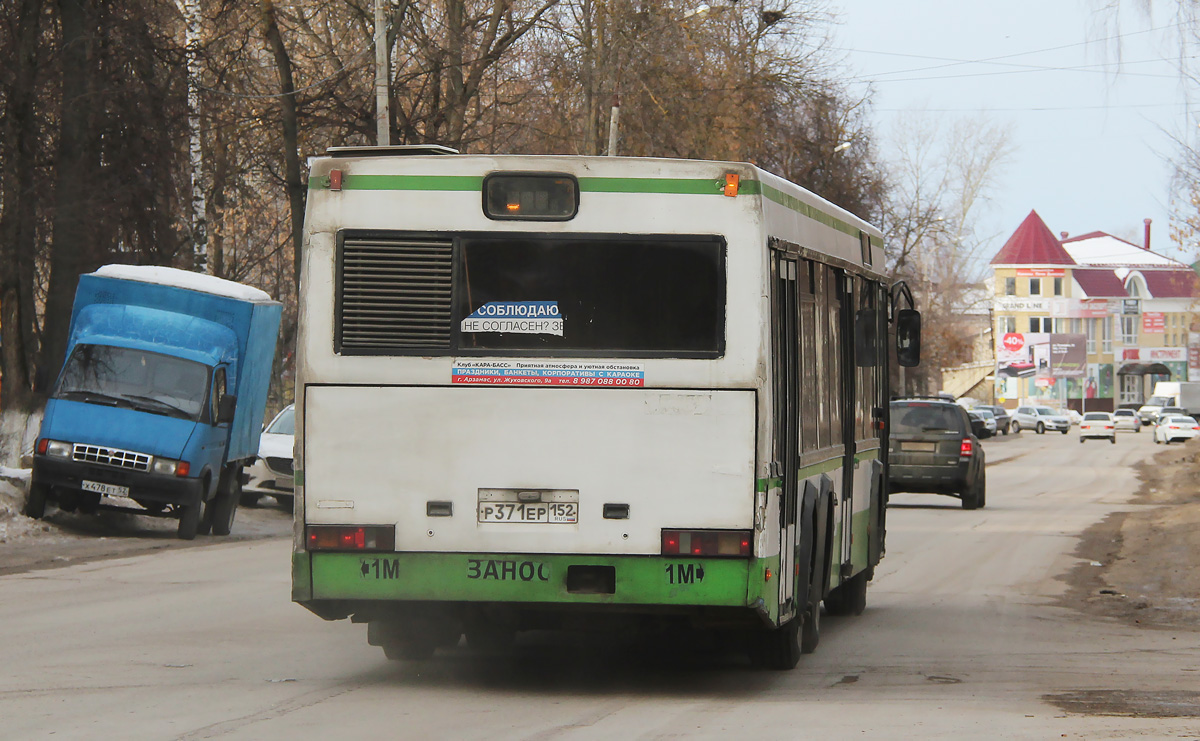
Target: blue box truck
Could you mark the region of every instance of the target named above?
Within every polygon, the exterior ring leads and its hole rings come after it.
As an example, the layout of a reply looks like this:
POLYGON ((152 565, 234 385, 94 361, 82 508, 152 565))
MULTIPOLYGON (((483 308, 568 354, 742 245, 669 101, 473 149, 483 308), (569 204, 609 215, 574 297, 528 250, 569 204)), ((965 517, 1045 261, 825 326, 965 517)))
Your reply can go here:
POLYGON ((114 510, 179 519, 178 537, 190 540, 198 533, 229 534, 240 496, 243 469, 257 454, 282 308, 263 291, 219 278, 165 267, 110 265, 79 278, 65 361, 47 403, 35 450, 26 515, 41 518, 49 501, 68 511, 114 510))

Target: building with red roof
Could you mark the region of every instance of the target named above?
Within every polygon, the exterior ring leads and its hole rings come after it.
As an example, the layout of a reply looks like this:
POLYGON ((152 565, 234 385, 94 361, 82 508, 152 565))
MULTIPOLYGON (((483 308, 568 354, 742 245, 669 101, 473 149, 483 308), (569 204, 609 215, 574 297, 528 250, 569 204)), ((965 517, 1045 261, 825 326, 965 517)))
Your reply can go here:
POLYGON ((1031 211, 991 260, 996 357, 995 395, 1010 407, 1022 400, 1057 403, 1079 409, 1110 410, 1122 404, 1140 404, 1159 380, 1200 380, 1200 335, 1192 327, 1200 302, 1196 270, 1186 264, 1149 250, 1149 221, 1142 246, 1098 231, 1071 237, 1064 233, 1057 237, 1035 211, 1031 211))

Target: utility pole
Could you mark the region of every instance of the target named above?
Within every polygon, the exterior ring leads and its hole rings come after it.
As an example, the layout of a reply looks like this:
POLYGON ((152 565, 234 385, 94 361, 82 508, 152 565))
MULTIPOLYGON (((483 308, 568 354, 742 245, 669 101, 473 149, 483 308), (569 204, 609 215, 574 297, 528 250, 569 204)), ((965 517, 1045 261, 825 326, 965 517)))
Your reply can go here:
POLYGON ((374 10, 375 77, 377 146, 386 146, 390 145, 390 119, 388 93, 388 73, 386 39, 385 0, 375 0, 374 10))

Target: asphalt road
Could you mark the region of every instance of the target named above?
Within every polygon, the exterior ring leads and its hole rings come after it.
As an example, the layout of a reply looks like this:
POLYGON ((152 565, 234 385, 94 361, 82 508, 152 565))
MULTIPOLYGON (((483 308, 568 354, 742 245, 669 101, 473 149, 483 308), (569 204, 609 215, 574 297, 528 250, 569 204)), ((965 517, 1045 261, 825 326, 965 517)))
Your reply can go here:
POLYGON ((478 657, 461 647, 423 664, 392 663, 365 642, 365 626, 324 622, 288 601, 289 540, 279 537, 180 549, 0 576, 0 738, 245 738, 803 738, 1100 738, 1200 736, 1200 633, 1146 628, 1087 616, 1061 603, 1078 533, 1110 512, 1126 508, 1137 483, 1132 465, 1156 451, 1149 434, 1122 434, 1117 444, 1078 443, 1075 436, 1022 434, 985 442, 989 462, 987 510, 963 511, 956 500, 928 495, 897 495, 889 512, 888 554, 877 573, 862 617, 824 620, 821 647, 791 672, 752 671, 741 656, 702 641, 536 634, 524 639, 513 657, 478 657))

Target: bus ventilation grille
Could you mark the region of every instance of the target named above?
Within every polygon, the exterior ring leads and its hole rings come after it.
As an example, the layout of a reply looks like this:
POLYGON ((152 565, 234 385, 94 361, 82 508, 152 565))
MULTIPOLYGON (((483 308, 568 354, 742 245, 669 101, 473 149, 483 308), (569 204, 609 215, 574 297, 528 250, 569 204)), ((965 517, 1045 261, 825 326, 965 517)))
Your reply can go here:
POLYGON ((383 354, 416 350, 449 349, 451 341, 452 240, 394 237, 347 237, 343 241, 339 264, 340 288, 338 296, 336 351, 345 354, 383 354))

